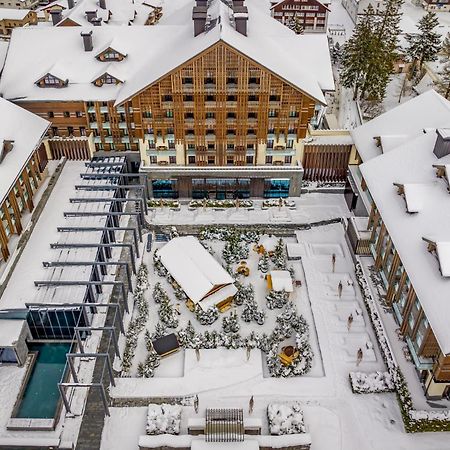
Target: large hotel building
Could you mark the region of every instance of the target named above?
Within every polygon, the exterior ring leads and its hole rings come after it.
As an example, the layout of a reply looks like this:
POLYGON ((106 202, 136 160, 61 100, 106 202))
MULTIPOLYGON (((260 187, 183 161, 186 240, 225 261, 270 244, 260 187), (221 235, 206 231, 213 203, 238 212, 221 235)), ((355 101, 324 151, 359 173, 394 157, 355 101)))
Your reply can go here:
POLYGON ((85 27, 69 26, 15 30, 0 85, 0 93, 6 98, 50 121, 49 151, 54 158, 88 159, 94 152, 126 152, 132 168, 148 173, 150 197, 202 197, 226 198, 256 196, 272 197, 299 195, 303 174, 309 168, 326 167, 331 180, 344 177, 352 146, 309 145, 304 142, 309 126, 319 120, 327 92, 334 90, 334 86, 326 35, 298 36, 272 18, 255 0, 226 2, 180 1, 179 6, 165 13, 154 26, 115 27, 110 25, 85 27))

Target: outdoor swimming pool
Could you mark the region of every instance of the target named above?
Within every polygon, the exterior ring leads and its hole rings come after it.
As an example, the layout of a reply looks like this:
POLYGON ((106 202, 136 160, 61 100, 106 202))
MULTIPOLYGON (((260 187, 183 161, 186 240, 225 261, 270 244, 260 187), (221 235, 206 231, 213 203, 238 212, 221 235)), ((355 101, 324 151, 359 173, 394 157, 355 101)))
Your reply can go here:
POLYGON ((58 403, 60 396, 58 388, 58 384, 63 376, 66 364, 66 353, 70 352, 71 343, 42 343, 40 344, 29 344, 30 351, 37 352, 37 356, 21 400, 15 415, 16 418, 37 418, 41 419, 54 418, 57 410, 58 403))

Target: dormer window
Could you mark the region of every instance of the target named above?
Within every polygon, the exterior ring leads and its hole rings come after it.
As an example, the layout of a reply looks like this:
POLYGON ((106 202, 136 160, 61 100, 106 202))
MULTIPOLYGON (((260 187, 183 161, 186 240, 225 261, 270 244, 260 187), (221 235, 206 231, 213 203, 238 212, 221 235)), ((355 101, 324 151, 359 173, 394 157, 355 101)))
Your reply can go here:
POLYGON ((103 86, 104 84, 111 85, 115 85, 123 83, 123 81, 116 77, 106 72, 105 73, 92 82, 99 87, 103 86))
POLYGON ((128 55, 124 52, 122 52, 117 50, 112 47, 109 47, 102 51, 96 56, 97 60, 102 61, 108 62, 115 61, 122 61, 128 55))
POLYGON ((436 257, 438 261, 441 274, 444 277, 450 277, 450 241, 438 241, 424 237, 421 238, 427 243, 427 247, 428 251, 436 257))
POLYGON ((67 86, 68 82, 68 79, 64 80, 49 73, 43 76, 43 77, 36 81, 36 85, 40 87, 53 87, 58 88, 67 86))
POLYGON ((397 183, 393 183, 397 188, 397 193, 404 198, 406 205, 406 209, 409 214, 417 213, 423 209, 424 205, 424 198, 423 191, 424 187, 422 185, 415 183, 409 183, 405 184, 397 183))

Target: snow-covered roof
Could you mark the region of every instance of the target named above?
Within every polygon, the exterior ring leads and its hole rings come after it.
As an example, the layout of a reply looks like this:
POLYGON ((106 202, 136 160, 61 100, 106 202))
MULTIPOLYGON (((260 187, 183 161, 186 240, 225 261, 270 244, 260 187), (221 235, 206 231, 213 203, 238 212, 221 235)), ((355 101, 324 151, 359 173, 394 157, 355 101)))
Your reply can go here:
POLYGON ((1 73, 5 62, 9 45, 9 40, 7 41, 0 40, 0 73, 1 73))
POLYGON ((0 319, 0 348, 9 347, 14 347, 19 339, 26 320, 4 319, 0 319))
POLYGON ((442 275, 445 277, 450 277, 450 242, 436 242, 436 251, 438 258, 442 275))
POLYGON ((426 202, 425 194, 426 186, 418 183, 407 183, 403 185, 406 206, 409 213, 417 213, 423 209, 424 205, 425 200, 426 202))
POLYGON ((432 89, 404 103, 358 127, 352 130, 351 133, 358 152, 364 162, 373 158, 392 149, 390 146, 381 148, 377 146, 376 138, 383 136, 385 142, 388 136, 404 136, 405 142, 410 139, 421 134, 423 129, 445 127, 450 123, 450 102, 446 100, 432 89))
POLYGON ((0 205, 24 167, 37 147, 38 147, 50 124, 49 122, 30 112, 0 97, 0 151, 3 147, 4 141, 12 141, 12 148, 0 161, 0 205))
MULTIPOLYGON (((428 130, 410 139, 397 148, 365 163, 360 166, 361 171, 373 199, 402 262, 442 350, 446 354, 450 354, 450 328, 449 324, 450 310, 449 294, 450 290, 450 278, 442 276, 448 269, 448 250, 446 246, 440 248, 444 270, 441 275, 435 256, 429 252, 423 242, 424 237, 435 242, 450 242, 450 197, 445 183, 437 177, 433 164, 450 164, 450 154, 438 159, 433 152, 437 136, 435 130, 428 130), (408 214, 405 210, 402 197, 396 194, 395 183, 404 185, 413 184, 420 185, 419 198, 421 203, 418 214, 408 214)), ((426 118, 429 112, 424 110, 421 117, 426 118)))
POLYGON ((217 8, 222 21, 212 29, 194 38, 192 16, 192 2, 168 15, 158 25, 152 26, 93 27, 93 51, 85 52, 80 32, 84 28, 76 27, 32 27, 17 29, 13 34, 0 85, 0 93, 7 99, 38 100, 74 100, 97 101, 116 100, 116 105, 122 103, 200 53, 219 42, 223 42, 283 79, 317 101, 324 103, 323 91, 335 90, 326 35, 321 34, 297 35, 262 11, 256 0, 247 0, 249 15, 247 36, 238 33, 229 21, 229 8, 218 0, 220 4, 217 8), (94 86, 91 81, 107 63, 96 60, 95 56, 114 41, 121 46, 120 51, 128 54, 124 60, 111 63, 122 70, 124 83, 117 85, 94 86), (40 76, 54 67, 63 67, 69 81, 65 88, 42 88, 35 85, 40 76))
POLYGON ((293 285, 291 275, 289 271, 285 270, 272 270, 270 273, 272 285, 272 290, 279 292, 284 290, 286 292, 293 292, 293 285))
POLYGON ((203 299, 215 288, 219 286, 232 284, 234 280, 212 255, 204 248, 197 238, 190 236, 176 237, 163 246, 157 253, 162 263, 188 296, 194 303, 198 303, 203 299))
POLYGON ((278 244, 278 240, 275 236, 271 235, 265 235, 260 238, 260 239, 259 243, 264 247, 265 251, 269 252, 273 252, 278 244))
POLYGON ((4 8, 0 8, 0 20, 24 20, 27 15, 32 11, 28 9, 22 9, 4 8))

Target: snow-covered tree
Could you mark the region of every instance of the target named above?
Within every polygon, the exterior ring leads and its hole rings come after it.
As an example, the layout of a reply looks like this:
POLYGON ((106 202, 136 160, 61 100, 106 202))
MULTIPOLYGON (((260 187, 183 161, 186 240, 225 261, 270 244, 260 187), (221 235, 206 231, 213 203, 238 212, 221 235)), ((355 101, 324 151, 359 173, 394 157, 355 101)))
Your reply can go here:
POLYGON ((408 46, 406 51, 412 62, 412 77, 414 76, 417 70, 421 70, 424 62, 431 61, 435 61, 441 45, 441 35, 434 30, 439 24, 439 20, 434 12, 427 12, 419 21, 417 27, 419 31, 418 33, 410 33, 406 34, 406 39, 408 46))
POLYGON ((242 241, 240 233, 233 233, 228 239, 226 243, 222 252, 222 256, 224 260, 227 264, 235 263, 243 259, 247 259, 249 255, 249 248, 247 243, 242 241))
POLYGON ((440 60, 443 65, 443 67, 439 74, 440 76, 440 81, 438 84, 438 89, 441 94, 448 100, 450 96, 450 33, 448 33, 443 42, 440 52, 441 58, 440 60))
POLYGON ((159 313, 160 320, 166 327, 171 328, 177 328, 179 323, 179 316, 178 312, 169 300, 165 300, 160 302, 159 313))
POLYGON ((241 283, 237 282, 236 281, 236 286, 238 290, 234 297, 234 301, 233 299, 235 305, 240 306, 247 300, 245 299, 254 299, 254 289, 252 284, 245 285, 241 283))
POLYGON ((277 308, 279 309, 284 307, 288 301, 289 297, 289 294, 283 290, 281 291, 277 291, 271 290, 266 296, 266 302, 267 306, 269 309, 273 309, 277 308))
POLYGON ((269 269, 269 257, 267 252, 264 252, 260 258, 258 264, 258 269, 263 273, 267 273, 269 269))
POLYGON ((149 378, 154 376, 154 372, 156 368, 160 365, 160 358, 158 354, 153 350, 148 353, 148 354, 144 362, 139 363, 138 368, 138 376, 140 377, 149 378))
POLYGON ((195 311, 197 319, 202 325, 210 325, 215 322, 218 318, 219 316, 219 312, 216 306, 208 308, 205 312, 199 305, 197 305, 195 311))
POLYGON ((240 327, 239 320, 236 312, 234 311, 228 316, 223 317, 222 322, 222 327, 224 332, 227 333, 236 333, 239 331, 240 327))
POLYGON ((297 34, 302 34, 304 33, 304 29, 302 20, 303 19, 296 15, 295 15, 293 19, 289 22, 288 27, 297 34))
POLYGON ((152 295, 155 302, 155 303, 160 304, 165 301, 169 301, 168 295, 166 291, 162 287, 161 283, 157 282, 154 287, 152 295))
POLYGON ((280 238, 277 243, 275 247, 273 255, 272 260, 277 270, 285 270, 286 268, 287 258, 285 248, 285 246, 282 238, 280 238))

